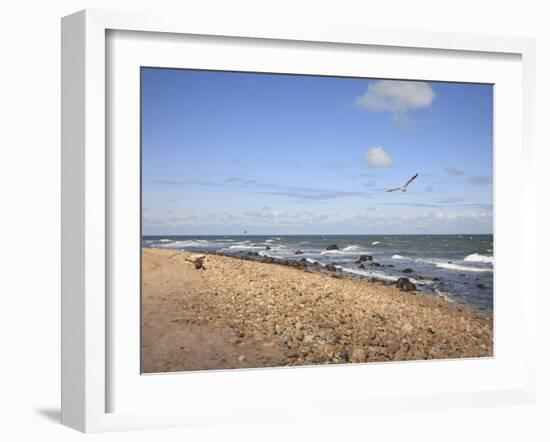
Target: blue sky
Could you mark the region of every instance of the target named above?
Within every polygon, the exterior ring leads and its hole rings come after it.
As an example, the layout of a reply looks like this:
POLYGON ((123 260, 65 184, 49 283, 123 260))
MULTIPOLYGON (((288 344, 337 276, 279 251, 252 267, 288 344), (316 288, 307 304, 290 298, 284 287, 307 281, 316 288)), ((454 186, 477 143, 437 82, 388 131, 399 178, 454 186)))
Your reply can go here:
POLYGON ((299 234, 492 233, 493 119, 493 89, 491 85, 405 81, 142 68, 142 225, 144 235, 241 234, 245 229, 250 234, 299 234), (418 171, 418 176, 406 193, 385 191, 400 185, 418 171))

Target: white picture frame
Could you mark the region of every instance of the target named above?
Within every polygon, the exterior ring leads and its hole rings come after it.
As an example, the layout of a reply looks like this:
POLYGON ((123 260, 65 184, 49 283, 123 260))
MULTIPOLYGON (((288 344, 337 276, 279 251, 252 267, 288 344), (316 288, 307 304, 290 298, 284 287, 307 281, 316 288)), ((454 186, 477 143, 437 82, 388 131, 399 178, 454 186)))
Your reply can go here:
MULTIPOLYGON (((535 256, 536 193, 525 189, 535 189, 534 165, 535 47, 533 39, 406 31, 395 31, 308 24, 297 26, 242 21, 227 23, 198 20, 193 17, 171 17, 109 11, 87 10, 63 18, 62 25, 62 359, 62 423, 84 432, 241 422, 340 415, 362 415, 376 410, 393 411, 531 403, 535 396, 534 340, 537 290, 534 278, 521 278, 520 321, 525 348, 517 357, 521 369, 516 376, 498 388, 466 387, 460 392, 449 392, 443 388, 423 394, 397 394, 390 390, 375 397, 360 393, 352 397, 344 395, 317 399, 308 407, 276 404, 272 406, 254 405, 253 395, 244 402, 234 402, 235 412, 199 407, 192 413, 184 407, 180 410, 111 410, 108 397, 113 387, 110 373, 113 356, 108 338, 112 320, 109 298, 109 244, 113 239, 107 222, 112 206, 108 175, 109 160, 106 121, 109 116, 106 73, 108 51, 106 41, 107 32, 152 32, 164 35, 216 36, 229 39, 242 38, 291 44, 336 44, 343 48, 347 46, 370 46, 382 51, 397 48, 404 50, 424 49, 441 53, 470 53, 481 59, 492 54, 517 56, 521 69, 521 120, 513 122, 519 134, 524 186, 518 192, 522 209, 518 214, 521 257, 535 256)), ((240 371, 239 378, 256 376, 256 382, 265 382, 279 373, 275 370, 240 371)), ((304 372, 299 369, 284 374, 287 379, 303 377, 304 372)), ((230 374, 216 372, 216 383, 224 382, 230 374)), ((357 374, 361 367, 338 367, 338 374, 351 369, 357 374)), ((523 265, 522 274, 526 275, 527 267, 523 265)))

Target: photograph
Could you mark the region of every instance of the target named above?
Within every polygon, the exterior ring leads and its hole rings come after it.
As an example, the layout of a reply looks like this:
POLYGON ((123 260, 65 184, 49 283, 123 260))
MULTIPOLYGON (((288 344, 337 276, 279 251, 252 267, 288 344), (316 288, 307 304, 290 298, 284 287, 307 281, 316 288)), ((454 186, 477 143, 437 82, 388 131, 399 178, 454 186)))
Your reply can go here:
POLYGON ((494 255, 493 220, 493 84, 419 80, 149 67, 140 67, 141 221, 141 318, 141 374, 197 371, 478 358, 493 358, 494 255))

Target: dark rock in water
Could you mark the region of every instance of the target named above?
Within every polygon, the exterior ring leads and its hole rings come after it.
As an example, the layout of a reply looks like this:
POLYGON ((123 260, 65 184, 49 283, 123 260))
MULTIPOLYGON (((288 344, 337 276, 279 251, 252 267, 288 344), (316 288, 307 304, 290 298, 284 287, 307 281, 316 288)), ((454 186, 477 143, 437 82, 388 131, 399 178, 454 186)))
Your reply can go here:
POLYGON ((266 246, 265 249, 266 250, 271 250, 271 247, 270 246, 266 246))
POLYGON ((306 258, 302 258, 301 257, 300 262, 302 262, 306 263, 307 261, 307 259, 306 258))
POLYGON ((396 283, 396 287, 402 290, 407 291, 412 291, 416 290, 416 285, 411 282, 410 282, 408 278, 399 278, 396 283))
POLYGON ((410 268, 407 268, 403 270, 403 273, 411 273, 414 271, 410 268))
POLYGON ((330 264, 327 264, 325 267, 325 269, 332 272, 336 272, 337 270, 337 269, 334 265, 330 264))
POLYGON ((380 267, 381 265, 380 263, 376 262, 371 262, 370 265, 376 267, 380 267))
POLYGON ((394 267, 394 265, 392 264, 388 264, 387 267, 394 267))
POLYGON ((274 263, 275 261, 276 260, 272 257, 267 256, 265 257, 264 258, 264 262, 269 263, 274 263))
POLYGON ((360 264, 359 267, 361 269, 365 269, 364 265, 362 264, 360 264))
POLYGON ((433 276, 432 281, 437 281, 435 282, 440 281, 440 278, 436 277, 435 277, 434 278, 433 276))
POLYGON ((339 246, 336 244, 333 244, 329 245, 326 249, 327 251, 332 250, 339 250, 339 246))
POLYGON ((358 262, 372 261, 373 259, 374 258, 370 255, 361 255, 360 254, 358 262))
POLYGON ((259 256, 259 253, 258 252, 254 252, 250 251, 246 254, 249 256, 259 256))
POLYGON ((476 287, 482 289, 483 289, 487 287, 482 283, 480 283, 476 285, 476 287))
POLYGON ((420 275, 417 275, 416 274, 415 279, 421 280, 425 279, 420 275))
POLYGON ((305 252, 300 251, 302 250, 298 250, 294 253, 297 255, 303 254, 305 252))

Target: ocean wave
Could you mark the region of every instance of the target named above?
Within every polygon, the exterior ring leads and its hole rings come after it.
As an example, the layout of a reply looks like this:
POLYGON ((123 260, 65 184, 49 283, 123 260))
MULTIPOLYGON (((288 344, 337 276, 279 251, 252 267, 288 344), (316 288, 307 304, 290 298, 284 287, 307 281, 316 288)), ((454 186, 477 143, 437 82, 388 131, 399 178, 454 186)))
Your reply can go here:
POLYGON ((162 240, 158 242, 163 242, 163 244, 159 244, 158 247, 173 248, 198 247, 203 247, 212 244, 205 240, 186 240, 182 241, 164 242, 162 240))
POLYGON ((234 250, 264 250, 265 248, 264 246, 260 246, 252 244, 251 245, 245 244, 240 244, 236 245, 231 245, 229 248, 229 249, 234 250))
POLYGON ((171 242, 174 240, 168 239, 160 239, 159 242, 164 243, 171 242))
POLYGON ((320 255, 357 255, 357 251, 355 250, 348 250, 350 251, 342 250, 325 250, 320 252, 320 255))
POLYGON ((397 281, 398 277, 386 274, 378 271, 364 270, 346 267, 342 267, 342 271, 356 275, 369 277, 389 281, 397 281))
POLYGON ((392 259, 409 259, 407 258, 406 258, 403 256, 396 254, 392 256, 392 259))
POLYGON ((492 272, 492 268, 485 268, 466 266, 450 263, 438 262, 440 263, 436 263, 436 267, 442 268, 450 270, 453 270, 465 272, 492 272))
POLYGON ((376 245, 381 243, 378 241, 374 241, 374 243, 373 241, 371 245, 376 245))
POLYGON ((478 253, 474 253, 469 255, 464 258, 464 261, 471 262, 475 262, 488 263, 493 264, 494 259, 492 256, 488 256, 477 254, 478 253))
POLYGON ((320 255, 357 255, 358 252, 361 251, 361 247, 357 245, 350 245, 342 249, 330 250, 324 250, 320 252, 320 255))
POLYGON ((275 251, 281 250, 285 250, 288 248, 284 245, 270 245, 270 250, 275 251))
POLYGON ((344 251, 354 251, 359 250, 360 247, 356 245, 351 245, 346 247, 345 248, 341 250, 344 251))

